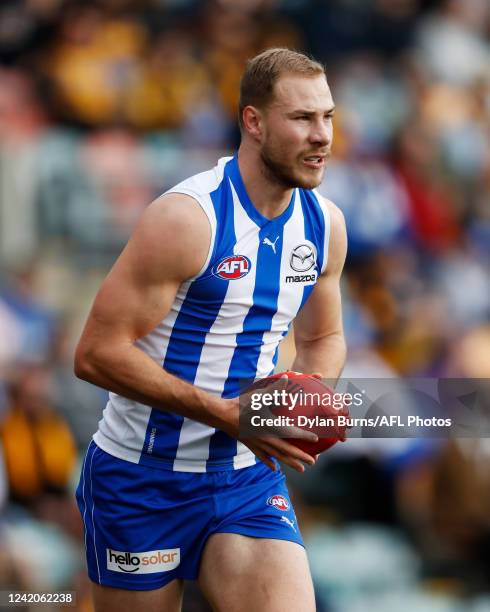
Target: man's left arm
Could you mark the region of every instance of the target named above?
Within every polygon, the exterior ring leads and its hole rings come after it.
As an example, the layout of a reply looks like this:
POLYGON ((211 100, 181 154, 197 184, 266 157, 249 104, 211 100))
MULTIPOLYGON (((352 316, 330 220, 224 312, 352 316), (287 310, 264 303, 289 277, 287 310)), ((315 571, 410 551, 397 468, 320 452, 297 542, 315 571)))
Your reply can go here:
POLYGON ((340 284, 340 279, 345 261, 347 249, 347 238, 344 218, 342 213, 332 202, 326 201, 330 214, 330 235, 327 265, 325 271, 319 279, 309 298, 294 322, 294 328, 296 351, 296 357, 292 366, 292 370, 309 374, 320 374, 323 378, 337 380, 341 373, 345 363, 346 355, 346 347, 343 330, 341 305, 340 284))

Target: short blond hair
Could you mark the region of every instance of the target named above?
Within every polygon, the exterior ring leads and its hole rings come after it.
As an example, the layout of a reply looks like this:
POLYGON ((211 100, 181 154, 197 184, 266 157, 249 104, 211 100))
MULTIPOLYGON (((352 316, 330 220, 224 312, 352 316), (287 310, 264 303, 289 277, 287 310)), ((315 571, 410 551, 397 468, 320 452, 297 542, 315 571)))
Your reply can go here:
POLYGON ((271 48, 248 60, 240 84, 239 111, 239 121, 240 129, 243 129, 243 111, 246 106, 251 105, 261 109, 269 104, 273 98, 274 87, 279 77, 285 74, 292 74, 310 77, 321 75, 326 75, 325 67, 321 64, 302 53, 284 48, 271 48))

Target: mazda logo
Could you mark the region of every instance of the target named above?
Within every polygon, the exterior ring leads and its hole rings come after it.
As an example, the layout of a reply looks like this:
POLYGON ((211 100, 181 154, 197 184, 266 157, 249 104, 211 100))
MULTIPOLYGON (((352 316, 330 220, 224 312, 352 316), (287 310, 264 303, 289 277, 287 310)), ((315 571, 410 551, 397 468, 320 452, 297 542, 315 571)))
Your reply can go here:
POLYGON ((290 265, 292 269, 298 272, 305 272, 311 269, 315 265, 316 261, 316 257, 315 253, 313 249, 310 245, 306 244, 300 244, 294 248, 291 254, 290 261, 290 265))

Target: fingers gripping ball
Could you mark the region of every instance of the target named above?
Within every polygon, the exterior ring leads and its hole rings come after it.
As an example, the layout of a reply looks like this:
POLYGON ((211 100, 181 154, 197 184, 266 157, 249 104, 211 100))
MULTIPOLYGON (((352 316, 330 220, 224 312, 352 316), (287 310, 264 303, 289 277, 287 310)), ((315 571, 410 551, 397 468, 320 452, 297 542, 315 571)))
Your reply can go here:
POLYGON ((349 411, 332 388, 323 383, 321 379, 310 375, 288 371, 275 374, 269 378, 279 378, 285 374, 288 378, 286 389, 287 397, 291 398, 286 405, 275 407, 272 412, 277 415, 294 416, 297 420, 299 416, 310 418, 309 422, 303 423, 307 419, 298 420, 298 425, 302 428, 311 430, 319 436, 318 442, 312 442, 295 438, 288 438, 289 442, 311 455, 318 454, 330 448, 339 441, 345 442, 347 426, 343 423, 343 419, 349 417, 349 411), (311 420, 316 416, 315 423, 322 423, 313 427, 311 420), (293 395, 298 399, 294 405, 293 395), (327 426, 322 424, 328 422, 327 426))

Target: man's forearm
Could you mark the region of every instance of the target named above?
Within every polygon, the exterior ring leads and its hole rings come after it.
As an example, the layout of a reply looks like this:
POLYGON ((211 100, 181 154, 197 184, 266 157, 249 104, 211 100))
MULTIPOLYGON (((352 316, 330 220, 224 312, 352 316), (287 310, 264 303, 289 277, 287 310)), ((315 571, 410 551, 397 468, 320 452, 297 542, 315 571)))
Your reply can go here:
POLYGON ((323 338, 305 342, 298 343, 296 349, 296 357, 292 366, 292 370, 309 374, 316 373, 320 373, 324 379, 331 379, 335 381, 339 378, 345 364, 346 356, 346 346, 343 334, 332 334, 323 338))
POLYGON ((231 433, 238 427, 238 409, 234 409, 233 403, 212 395, 170 374, 141 350, 133 345, 125 345, 120 347, 111 346, 111 351, 93 351, 87 355, 77 351, 75 363, 75 372, 78 377, 127 398, 164 411, 169 411, 231 433))

